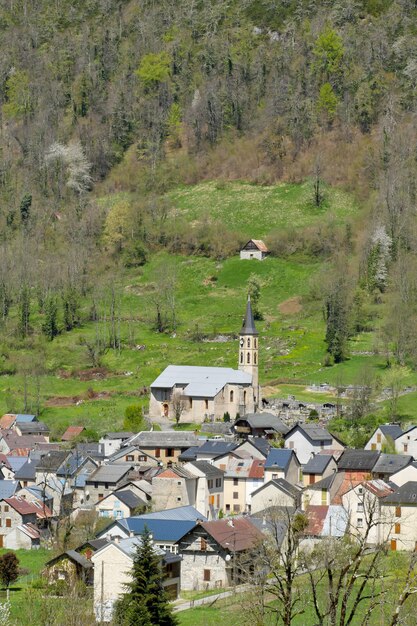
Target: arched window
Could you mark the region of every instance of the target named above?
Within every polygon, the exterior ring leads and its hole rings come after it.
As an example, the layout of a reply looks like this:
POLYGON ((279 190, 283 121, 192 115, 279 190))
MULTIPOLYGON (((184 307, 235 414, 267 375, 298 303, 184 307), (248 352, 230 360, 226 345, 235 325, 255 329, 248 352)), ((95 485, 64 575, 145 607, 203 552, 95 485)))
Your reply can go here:
POLYGON ((249 365, 250 361, 250 352, 248 352, 247 355, 247 362, 249 365))
POLYGON ((256 350, 257 346, 257 340, 258 339, 254 338, 254 347, 256 350))
POLYGON ((250 338, 248 338, 247 341, 247 347, 250 348, 250 338))
POLYGON ((209 402, 208 404, 208 399, 206 399, 204 400, 205 404, 205 410, 208 410, 208 406, 209 402))
POLYGON ((254 364, 258 363, 257 362, 257 356, 255 352, 254 354, 254 364))
POLYGON ((243 400, 244 400, 244 404, 246 404, 246 391, 244 391, 243 400))
POLYGON ((242 351, 240 354, 240 363, 243 364, 244 362, 244 356, 242 351))
POLYGON ((230 402, 232 403, 234 400, 234 393, 232 389, 230 392, 230 402))

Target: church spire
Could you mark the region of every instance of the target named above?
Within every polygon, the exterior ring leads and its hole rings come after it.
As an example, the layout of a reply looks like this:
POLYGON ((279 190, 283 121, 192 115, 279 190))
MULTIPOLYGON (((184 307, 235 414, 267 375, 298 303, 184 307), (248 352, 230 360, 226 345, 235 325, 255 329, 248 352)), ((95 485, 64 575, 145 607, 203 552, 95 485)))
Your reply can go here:
POLYGON ((248 293, 248 296, 245 315, 240 333, 240 335, 258 335, 258 331, 256 330, 251 304, 250 296, 248 293))

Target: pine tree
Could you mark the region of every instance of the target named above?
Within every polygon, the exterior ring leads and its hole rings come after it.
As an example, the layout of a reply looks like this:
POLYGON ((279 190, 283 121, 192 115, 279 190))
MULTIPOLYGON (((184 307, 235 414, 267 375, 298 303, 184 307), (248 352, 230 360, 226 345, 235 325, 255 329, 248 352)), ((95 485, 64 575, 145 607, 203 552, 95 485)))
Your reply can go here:
POLYGON ((137 546, 131 573, 132 581, 126 585, 128 591, 116 605, 115 618, 115 623, 119 626, 176 626, 178 622, 172 611, 162 585, 162 573, 160 560, 153 547, 150 531, 146 527, 141 537, 141 541, 137 546))
POLYGON ((42 325, 42 331, 45 336, 51 341, 58 335, 59 329, 58 331, 57 319, 58 309, 57 305, 56 298, 52 296, 49 296, 46 301, 45 306, 45 316, 44 321, 42 325))

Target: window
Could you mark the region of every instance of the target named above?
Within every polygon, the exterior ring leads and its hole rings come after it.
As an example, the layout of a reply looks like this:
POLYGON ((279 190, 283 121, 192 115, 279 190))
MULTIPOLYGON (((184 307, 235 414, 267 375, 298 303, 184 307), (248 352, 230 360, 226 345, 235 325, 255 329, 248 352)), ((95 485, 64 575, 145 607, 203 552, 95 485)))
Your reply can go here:
POLYGON ((289 449, 294 449, 294 443, 295 442, 291 441, 289 443, 289 449))
POLYGON ((357 512, 363 512, 364 508, 364 506, 362 502, 359 502, 357 505, 357 512))
POLYGON ((399 506, 398 505, 395 509, 395 516, 397 517, 401 517, 401 507, 399 506))
POLYGON ((208 488, 211 489, 213 488, 213 480, 211 479, 209 480, 208 481, 208 488))
POLYGON ((254 354, 254 364, 256 364, 257 360, 257 356, 255 352, 254 354))
POLYGON ((327 491, 326 489, 322 489, 321 492, 321 504, 323 505, 327 505, 327 491))
POLYGON ((325 444, 325 442, 324 441, 320 441, 320 445, 321 449, 323 449, 325 444))
POLYGON ((105 489, 109 489, 108 483, 105 483, 105 489))
POLYGON ((134 456, 132 455, 127 455, 126 457, 126 461, 128 462, 130 461, 134 461, 134 456))
POLYGON ((395 522, 395 525, 394 530, 395 534, 400 534, 401 532, 401 524, 397 522, 396 524, 395 522))
POLYGON ((244 360, 244 356, 242 351, 240 354, 240 363, 243 364, 244 360))
POLYGON ((230 512, 230 504, 226 504, 226 512, 230 512))
POLYGON ((141 461, 146 462, 147 460, 147 456, 143 455, 140 455, 139 457, 139 461, 141 461))
POLYGON ((408 444, 403 444, 403 445, 404 450, 403 450, 406 454, 408 451, 408 444))
POLYGON ((8 518, 6 520, 6 527, 9 528, 10 528, 12 524, 11 525, 11 520, 12 519, 8 518))
POLYGON ((160 449, 158 448, 156 449, 155 450, 155 456, 156 458, 160 458, 160 449))
POLYGON ((248 338, 247 341, 247 347, 250 348, 250 338, 248 338))
POLYGON ((256 350, 257 346, 257 340, 258 339, 254 338, 254 347, 256 350))
POLYGON ((211 578, 210 573, 211 575, 211 571, 208 569, 204 569, 203 572, 203 578, 205 582, 209 582, 211 578))
POLYGON ((363 518, 357 518, 357 528, 362 528, 363 526, 363 518))
POLYGON ((230 392, 229 399, 230 397, 230 399, 231 404, 234 400, 234 393, 232 389, 230 392))
POLYGON ((243 398, 243 402, 245 406, 246 404, 246 391, 244 391, 243 398))
POLYGON ((239 493, 237 492, 233 492, 233 499, 238 499, 239 497, 239 493))
POLYGON ((209 406, 209 402, 208 399, 206 399, 204 400, 205 410, 208 410, 209 406))
POLYGON ((233 481, 233 486, 238 486, 239 482, 238 484, 238 478, 234 478, 233 481))
POLYGON ((4 508, 4 512, 9 512, 9 505, 5 505, 4 508))
POLYGON ((381 433, 377 434, 377 443, 381 443, 381 434, 379 434, 381 433))
POLYGON ((177 502, 181 502, 182 499, 181 496, 178 496, 177 498, 177 502))
POLYGON ((240 505, 233 505, 233 512, 235 513, 239 513, 240 511, 240 505))
POLYGON ((101 493, 101 495, 99 492, 98 497, 99 500, 103 499, 104 495, 104 494, 101 493))
POLYGON ((250 352, 248 352, 247 355, 247 362, 249 365, 250 361, 250 352))
POLYGON ((165 452, 165 456, 168 457, 173 457, 174 455, 174 449, 172 448, 167 448, 165 452))
POLYGON ((95 482, 94 484, 94 488, 97 489, 98 487, 98 482, 95 482))
POLYGON ((193 401, 191 397, 189 399, 189 406, 191 409, 193 405, 193 401))
POLYGON ((207 542, 205 538, 201 537, 200 540, 200 548, 202 551, 206 551, 207 549, 207 542))
POLYGON ((216 488, 221 488, 221 484, 222 484, 221 478, 216 478, 215 484, 216 488))

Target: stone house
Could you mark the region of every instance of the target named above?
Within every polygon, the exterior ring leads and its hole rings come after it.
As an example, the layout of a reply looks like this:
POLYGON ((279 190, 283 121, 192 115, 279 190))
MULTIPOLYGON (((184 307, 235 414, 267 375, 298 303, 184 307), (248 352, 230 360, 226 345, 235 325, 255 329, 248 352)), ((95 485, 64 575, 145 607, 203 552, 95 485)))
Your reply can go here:
POLYGON ((86 478, 84 492, 85 499, 84 508, 91 508, 96 503, 120 488, 128 481, 129 474, 134 467, 127 465, 114 464, 116 465, 104 465, 100 466, 86 478))
MULTIPOLYGON (((139 537, 133 537, 127 539, 108 543, 91 555, 91 560, 94 566, 94 610, 97 621, 106 623, 111 621, 115 601, 126 592, 126 585, 131 579, 130 573, 133 563, 133 558, 137 544, 141 542, 139 537)), ((163 587, 170 598, 174 599, 178 597, 180 586, 180 566, 181 558, 174 554, 166 554, 158 548, 153 547, 160 558, 163 577, 163 587)))
POLYGON ((153 505, 156 510, 163 510, 188 505, 195 506, 196 502, 197 477, 193 474, 185 469, 181 466, 173 466, 164 470, 156 476, 152 478, 152 499, 153 505))
POLYGON ((159 464, 167 466, 178 462, 179 455, 192 446, 196 446, 201 443, 195 433, 184 431, 143 431, 134 436, 126 442, 126 447, 133 446, 138 446, 143 453, 156 459, 159 464))
POLYGON ((192 461, 183 465, 183 468, 192 474, 197 478, 195 506, 197 510, 209 519, 217 519, 219 513, 224 507, 223 494, 224 496, 224 472, 206 461, 192 461))
POLYGON ((271 448, 269 453, 265 461, 265 473, 264 482, 280 478, 283 478, 294 485, 300 482, 301 465, 294 451, 295 450, 282 448, 271 448))
POLYGON ((13 497, 4 499, 0 501, 0 547, 4 547, 5 537, 7 535, 19 526, 23 525, 32 524, 36 526, 47 518, 52 517, 52 513, 47 506, 38 501, 29 502, 24 499, 14 495, 13 497))
POLYGON ((279 417, 271 413, 263 412, 248 414, 237 419, 234 424, 234 431, 238 436, 245 437, 251 436, 254 437, 264 437, 272 439, 278 436, 283 436, 290 430, 279 417))
POLYGON ((33 549, 38 549, 40 545, 41 534, 39 529, 34 523, 26 523, 18 526, 12 529, 11 532, 4 536, 3 542, 4 548, 13 550, 22 549, 28 550, 33 549))
POLYGON ((395 439, 397 439, 403 432, 399 424, 394 423, 392 424, 388 424, 380 425, 374 432, 364 447, 365 450, 373 450, 382 451, 383 446, 389 445, 394 446, 395 439))
POLYGON ((138 445, 131 445, 130 446, 124 447, 120 449, 109 457, 109 463, 114 464, 126 463, 133 464, 135 467, 140 466, 145 466, 154 467, 158 466, 161 462, 160 460, 153 456, 147 451, 142 450, 138 445))
POLYGON ((44 422, 38 421, 34 421, 32 422, 16 422, 14 429, 17 434, 21 436, 32 435, 39 435, 44 437, 47 442, 49 442, 49 435, 50 431, 48 426, 44 422))
POLYGON ((251 259, 264 260, 269 253, 268 249, 263 240, 251 239, 241 248, 240 253, 240 259, 243 260, 253 260, 251 259))
POLYGON ((179 553, 182 557, 181 570, 181 590, 203 590, 228 587, 241 581, 238 562, 244 554, 255 548, 263 539, 263 535, 248 518, 240 517, 216 520, 198 524, 181 538, 179 542, 179 553))
MULTIPOLYGON (((319 481, 308 485, 304 488, 302 501, 304 511, 309 505, 316 506, 329 506, 334 500, 336 496, 342 488, 345 481, 345 474, 342 472, 336 472, 331 474, 319 481)), ((348 483, 345 490, 347 491, 353 484, 348 483)))
POLYGON ((69 550, 46 562, 44 573, 50 585, 51 584, 62 581, 67 583, 69 588, 73 587, 79 580, 88 585, 93 585, 94 575, 93 563, 82 554, 74 550, 69 550))
POLYGON ((381 455, 379 451, 347 449, 342 453, 337 463, 339 472, 345 472, 345 480, 351 480, 352 482, 365 480, 371 477, 373 469, 381 455))
POLYGON ((285 436, 285 448, 292 449, 296 454, 300 463, 303 465, 307 463, 313 454, 317 454, 325 450, 331 451, 336 450, 344 450, 345 446, 338 438, 331 434, 325 429, 315 424, 296 424, 285 436))

